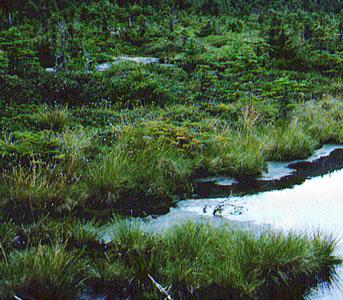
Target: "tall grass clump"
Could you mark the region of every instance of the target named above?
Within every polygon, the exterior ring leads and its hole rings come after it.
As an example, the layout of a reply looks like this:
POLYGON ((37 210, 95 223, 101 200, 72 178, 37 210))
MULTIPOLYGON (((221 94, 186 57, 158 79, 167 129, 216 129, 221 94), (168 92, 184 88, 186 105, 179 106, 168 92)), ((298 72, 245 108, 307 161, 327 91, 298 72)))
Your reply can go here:
POLYGON ((339 143, 343 142, 342 126, 343 114, 343 104, 341 99, 327 96, 320 101, 315 103, 311 102, 305 104, 300 107, 299 118, 304 123, 308 130, 311 136, 322 144, 328 142, 339 143))
POLYGON ((96 148, 92 146, 92 142, 93 134, 87 133, 83 130, 66 130, 59 135, 55 137, 57 143, 60 144, 60 154, 54 157, 68 183, 77 183, 80 179, 82 175, 82 171, 85 167, 89 161, 88 162, 87 156, 96 148))
POLYGON ((25 211, 33 216, 34 216, 36 212, 57 212, 65 209, 69 210, 73 207, 73 202, 69 197, 69 193, 68 184, 66 178, 60 170, 57 165, 51 163, 47 164, 39 161, 32 161, 29 166, 24 166, 18 165, 13 167, 2 174, 1 177, 3 183, 2 188, 2 194, 1 205, 10 210, 14 210, 19 217, 21 211, 25 211))
POLYGON ((253 105, 248 105, 243 108, 242 114, 238 121, 238 130, 232 139, 231 148, 231 152, 228 156, 231 158, 233 167, 233 174, 244 175, 249 174, 254 175, 259 174, 266 169, 266 149, 270 143, 270 139, 268 135, 263 133, 263 132, 258 124, 260 118, 260 114, 253 105))
POLYGON ((162 257, 164 257, 163 265, 159 269, 158 277, 162 279, 167 284, 172 286, 173 292, 178 300, 191 294, 193 298, 198 294, 200 289, 208 286, 211 280, 208 276, 208 263, 213 258, 217 234, 215 230, 206 225, 199 223, 187 222, 187 223, 175 226, 165 232, 162 239, 163 251, 162 257))
POLYGON ((309 156, 315 148, 319 146, 318 141, 313 138, 308 132, 304 125, 300 122, 298 118, 293 118, 290 122, 277 126, 276 127, 273 135, 273 139, 271 147, 269 148, 270 152, 270 159, 275 160, 280 160, 285 161, 294 159, 305 158, 309 156))
MULTIPOLYGON (((230 161, 231 169, 231 174, 238 175, 256 175, 260 174, 265 170, 266 166, 266 152, 265 150, 269 141, 267 136, 260 134, 258 129, 256 129, 255 134, 249 133, 248 135, 239 131, 235 137, 234 137, 231 143, 231 151, 227 154, 226 158, 229 163, 230 161)), ((230 171, 230 165, 229 168, 230 171)))
POLYGON ((60 130, 64 128, 65 127, 70 116, 70 113, 67 107, 57 106, 54 107, 50 107, 46 105, 44 105, 35 113, 30 117, 32 121, 34 121, 39 127, 47 129, 56 130, 60 130))
POLYGON ((160 148, 147 148, 137 153, 130 162, 130 169, 131 175, 129 181, 132 186, 136 185, 137 190, 145 193, 147 197, 172 198, 175 194, 188 188, 188 180, 191 173, 191 163, 189 160, 185 159, 183 154, 176 154, 174 150, 163 146, 160 148))
POLYGON ((2 291, 1 299, 9 298, 17 293, 23 292, 29 297, 36 299, 72 299, 84 288, 83 284, 83 280, 88 277, 90 271, 88 266, 82 258, 80 252, 76 251, 67 251, 64 245, 57 244, 52 246, 40 246, 22 251, 13 251, 5 255, 7 259, 0 264, 0 291, 2 291))
POLYGON ((50 245, 53 243, 63 243, 67 249, 79 249, 92 251, 101 250, 104 248, 100 238, 99 232, 101 228, 94 220, 87 221, 70 217, 61 218, 56 220, 48 217, 45 217, 31 224, 22 227, 21 234, 26 241, 27 247, 36 247, 40 245, 50 245))
POLYGON ((124 219, 120 219, 116 218, 110 225, 112 233, 111 236, 112 240, 109 246, 108 256, 112 266, 115 268, 104 268, 101 273, 103 277, 112 278, 119 277, 128 282, 127 289, 132 296, 144 299, 156 298, 156 292, 152 287, 148 274, 155 276, 158 274, 158 270, 163 264, 164 259, 160 251, 159 243, 160 239, 156 236, 152 234, 144 232, 139 221, 124 219), (122 273, 118 273, 119 269, 122 273))
POLYGON ((127 183, 127 176, 129 176, 126 158, 120 154, 118 155, 108 155, 104 156, 100 162, 96 165, 90 167, 86 181, 89 196, 88 201, 93 201, 92 206, 96 207, 105 203, 109 205, 114 203, 118 200, 120 189, 124 187, 127 183))
MULTIPOLYGON (((225 291, 230 286, 240 291, 241 296, 246 295, 254 298, 273 299, 295 299, 305 293, 306 289, 328 277, 323 275, 328 269, 328 267, 342 262, 333 255, 333 249, 336 243, 331 239, 318 234, 313 236, 306 234, 285 233, 269 231, 258 233, 251 231, 232 230, 224 229, 226 237, 218 244, 216 260, 211 265, 211 273, 218 285, 223 287, 225 291), (323 252, 318 249, 325 249, 323 252)), ((332 273, 333 269, 326 274, 332 273)))
POLYGON ((139 223, 127 221, 115 221, 111 228, 113 237, 109 254, 110 260, 114 265, 116 270, 126 268, 126 278, 131 284, 131 292, 138 294, 149 295, 148 299, 159 299, 158 295, 154 294, 155 286, 148 280, 149 274, 166 288, 174 299, 296 299, 305 293, 308 288, 326 280, 328 285, 334 279, 335 265, 341 263, 341 259, 337 258, 333 253, 336 245, 332 238, 321 234, 306 234, 286 233, 270 231, 258 232, 229 227, 222 225, 218 227, 205 223, 188 222, 154 233, 144 231, 139 223))
POLYGON ((238 120, 238 126, 237 130, 227 127, 216 136, 217 141, 208 146, 204 154, 204 159, 208 161, 209 168, 214 173, 223 173, 233 175, 246 175, 244 174, 255 175, 259 174, 266 168, 266 150, 270 141, 269 136, 262 131, 257 123, 260 116, 254 107, 248 104, 243 110, 238 120))
POLYGON ((87 182, 89 197, 94 206, 100 203, 106 204, 118 207, 128 207, 129 202, 135 206, 147 209, 147 200, 152 207, 156 203, 172 199, 176 193, 189 188, 189 178, 192 171, 191 162, 186 157, 185 151, 178 150, 181 146, 177 137, 171 141, 162 142, 167 139, 163 131, 157 133, 153 130, 142 126, 138 127, 125 127, 121 133, 121 137, 117 142, 111 153, 103 156, 96 164, 89 167, 87 182))

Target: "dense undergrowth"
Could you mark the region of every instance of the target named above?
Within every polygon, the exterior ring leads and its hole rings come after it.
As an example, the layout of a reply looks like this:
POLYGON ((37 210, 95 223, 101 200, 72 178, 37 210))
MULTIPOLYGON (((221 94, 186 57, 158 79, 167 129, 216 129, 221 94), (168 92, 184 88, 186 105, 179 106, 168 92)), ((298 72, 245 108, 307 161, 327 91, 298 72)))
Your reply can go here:
POLYGON ((131 296, 136 299, 157 299, 162 298, 148 274, 167 287, 174 299, 240 299, 298 299, 307 288, 334 273, 333 265, 339 262, 333 255, 334 241, 323 236, 285 235, 270 232, 259 234, 190 223, 159 234, 142 233, 140 227, 113 220, 114 234, 111 244, 99 242, 99 224, 81 220, 107 220, 115 213, 133 216, 167 212, 176 200, 192 193, 197 178, 213 175, 227 175, 239 179, 256 177, 266 169, 268 160, 288 160, 307 157, 323 143, 343 143, 342 54, 343 20, 341 1, 277 1, 134 1, 35 1, 1 1, 0 6, 0 212, 0 294, 3 299, 22 293, 35 299, 71 299, 86 287, 105 291, 131 296), (117 60, 121 56, 154 56, 160 61, 147 64, 117 60), (101 72, 95 67, 104 62, 113 63, 108 70, 101 72), (305 285, 294 288, 301 280, 305 285))

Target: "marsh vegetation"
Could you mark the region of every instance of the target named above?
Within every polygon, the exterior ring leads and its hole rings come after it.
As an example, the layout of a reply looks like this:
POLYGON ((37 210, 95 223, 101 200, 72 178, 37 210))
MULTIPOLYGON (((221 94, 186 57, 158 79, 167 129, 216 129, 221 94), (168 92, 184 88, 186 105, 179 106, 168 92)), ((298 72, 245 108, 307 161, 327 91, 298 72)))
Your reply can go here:
POLYGON ((118 291, 139 298, 156 299, 160 297, 147 273, 165 286, 171 285, 170 293, 177 299, 207 298, 214 293, 219 297, 268 297, 277 291, 289 294, 299 278, 321 280, 320 276, 340 261, 333 256, 334 241, 328 237, 272 233, 255 234, 188 223, 160 235, 143 233, 130 225, 117 225, 111 245, 103 245, 97 234, 98 222, 106 222, 115 214, 126 216, 142 216, 165 213, 177 200, 193 193, 196 179, 212 175, 228 175, 238 179, 257 176, 265 170, 269 160, 288 160, 307 157, 325 142, 343 143, 342 57, 343 20, 340 1, 288 1, 287 7, 280 1, 158 1, 36 1, 2 1, 0 8, 0 110, 0 168, 1 292, 4 298, 21 291, 36 299, 73 297, 86 287, 117 287, 118 291), (183 242, 182 236, 196 231, 202 236, 184 242, 204 240, 195 254, 174 246, 183 242), (143 63, 114 60, 120 56, 156 57, 161 62, 143 63), (282 247, 273 243, 290 243, 291 253, 282 253, 282 247), (106 62, 111 67, 101 72, 95 67, 106 62), (239 262, 230 261, 232 255, 239 257, 239 262), (256 246, 267 243, 265 248, 256 246), (59 294, 64 290, 71 294, 59 294))
POLYGON ((149 275, 168 289, 168 293, 175 299, 222 299, 274 299, 275 295, 283 299, 294 299, 301 296, 310 287, 321 282, 333 280, 334 266, 341 262, 333 253, 336 244, 332 238, 319 234, 310 235, 290 233, 286 234, 269 231, 257 233, 223 225, 219 227, 203 223, 189 222, 172 227, 167 230, 153 233, 145 231, 139 222, 115 217, 105 225, 111 233, 111 239, 105 243, 99 232, 99 224, 71 219, 57 220, 53 221, 49 218, 42 219, 36 223, 20 227, 10 222, 3 223, 1 228, 1 297, 5 298, 14 295, 25 295, 37 299, 73 299, 83 290, 90 289, 94 292, 104 291, 109 295, 130 296, 134 299, 159 299, 163 296, 150 279, 149 275))

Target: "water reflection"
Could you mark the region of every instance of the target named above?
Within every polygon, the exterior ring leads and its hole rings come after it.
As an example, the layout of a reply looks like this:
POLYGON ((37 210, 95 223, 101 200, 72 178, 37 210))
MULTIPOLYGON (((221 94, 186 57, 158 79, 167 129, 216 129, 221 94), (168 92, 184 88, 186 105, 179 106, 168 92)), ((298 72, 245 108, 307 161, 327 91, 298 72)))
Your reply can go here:
POLYGON ((249 195, 265 191, 282 190, 302 184, 307 179, 329 173, 343 168, 343 145, 326 145, 322 148, 317 150, 310 158, 303 160, 298 160, 290 162, 270 162, 268 165, 268 171, 258 178, 244 176, 237 179, 232 178, 214 177, 199 182, 195 190, 195 194, 193 198, 213 198, 224 197, 228 195, 249 195))
POLYGON ((306 180, 302 185, 298 185, 290 189, 271 191, 240 197, 236 196, 225 199, 227 204, 238 205, 246 209, 240 214, 232 214, 231 210, 226 211, 224 208, 220 215, 226 218, 247 222, 250 221, 257 223, 270 224, 277 228, 281 228, 286 230, 297 228, 321 228, 335 233, 335 235, 343 236, 343 221, 342 217, 343 213, 343 171, 335 171, 335 172, 319 177, 306 180))
MULTIPOLYGON (((157 228, 165 227, 189 218, 195 219, 204 218, 213 222, 220 222, 227 220, 238 226, 253 226, 257 231, 266 227, 288 231, 297 231, 304 232, 319 231, 332 235, 339 240, 336 255, 343 256, 343 232, 343 170, 338 170, 343 168, 343 149, 332 151, 330 156, 322 157, 316 160, 308 160, 298 161, 282 165, 279 171, 284 172, 288 169, 286 176, 272 180, 268 179, 276 177, 266 175, 258 180, 249 180, 245 182, 238 182, 232 181, 230 185, 221 186, 218 182, 223 181, 223 177, 217 181, 203 181, 198 191, 197 198, 181 201, 176 208, 172 208, 169 214, 150 221, 150 225, 153 230, 157 228), (201 194, 206 192, 207 187, 212 197, 204 197, 200 198, 201 194)), ((336 300, 343 299, 343 291, 341 287, 343 280, 343 266, 337 269, 338 280, 331 290, 320 288, 311 292, 305 299, 318 300, 336 300)), ((323 153, 322 148, 318 153, 323 153)))
MULTIPOLYGON (((272 191, 244 197, 246 211, 240 215, 233 215, 224 211, 222 212, 222 216, 227 219, 244 222, 252 222, 258 224, 269 224, 276 228, 280 228, 284 230, 295 230, 308 231, 320 229, 323 232, 332 234, 339 239, 343 239, 343 171, 336 171, 321 177, 318 177, 307 180, 302 184, 293 188, 280 191, 272 191)), ((343 299, 343 292, 339 285, 341 285, 343 269, 339 268, 337 271, 340 278, 338 285, 330 291, 321 289, 313 293, 307 299, 343 299)), ((340 243, 336 254, 343 256, 343 248, 340 243)), ((229 201, 235 201, 235 197, 233 199, 229 201)))

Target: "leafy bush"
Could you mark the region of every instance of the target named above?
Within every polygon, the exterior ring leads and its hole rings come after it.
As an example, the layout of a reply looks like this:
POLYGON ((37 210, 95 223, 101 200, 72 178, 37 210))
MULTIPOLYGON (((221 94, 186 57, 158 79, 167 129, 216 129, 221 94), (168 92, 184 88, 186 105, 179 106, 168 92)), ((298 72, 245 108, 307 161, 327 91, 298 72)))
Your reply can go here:
MULTIPOLYGON (((178 98, 184 90, 184 84, 180 79, 180 73, 158 70, 167 67, 152 67, 123 63, 119 63, 113 66, 111 70, 104 72, 82 72, 80 71, 48 73, 50 72, 41 72, 39 77, 31 79, 25 79, 16 84, 14 88, 9 88, 12 93, 15 89, 18 97, 22 103, 37 102, 41 101, 55 105, 57 104, 65 104, 76 105, 100 102, 104 100, 115 103, 120 107, 132 107, 151 104, 164 105, 173 102, 183 100, 178 98)), ((9 96, 4 95, 5 99, 9 96)))
POLYGON ((5 168, 10 168, 17 164, 28 164, 32 160, 32 156, 37 157, 44 158, 51 157, 59 153, 59 147, 58 142, 51 138, 51 131, 44 130, 39 132, 25 131, 16 131, 9 133, 4 133, 3 137, 0 140, 0 152, 2 157, 0 161, 4 169, 5 168))
POLYGON ((120 103, 119 106, 127 106, 132 107, 150 104, 162 105, 170 102, 173 100, 171 90, 161 77, 156 76, 156 74, 152 74, 141 68, 138 68, 130 72, 126 72, 116 78, 111 78, 110 85, 112 93, 109 97, 112 99, 116 99, 120 103))

